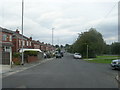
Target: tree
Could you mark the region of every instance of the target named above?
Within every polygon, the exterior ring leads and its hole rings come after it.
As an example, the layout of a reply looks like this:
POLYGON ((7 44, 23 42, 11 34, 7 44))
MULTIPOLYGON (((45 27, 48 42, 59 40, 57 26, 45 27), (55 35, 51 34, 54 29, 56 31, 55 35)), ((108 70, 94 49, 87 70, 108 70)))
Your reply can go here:
POLYGON ((69 47, 71 45, 67 44, 66 43, 65 47, 69 47))
POLYGON ((120 43, 119 42, 115 42, 111 44, 111 50, 112 54, 115 54, 120 55, 120 43))
POLYGON ((104 48, 103 54, 111 54, 111 45, 105 45, 104 48))
POLYGON ((88 50, 88 57, 96 57, 96 55, 102 54, 104 50, 104 46, 106 45, 103 39, 102 34, 96 31, 96 29, 92 28, 91 29, 90 28, 88 32, 86 32, 79 34, 79 37, 78 38, 73 45, 73 52, 77 52, 81 53, 83 57, 87 57, 87 48, 88 50), (88 45, 88 49, 87 47, 88 45))
POLYGON ((59 45, 55 45, 56 48, 59 48, 59 45))
POLYGON ((60 48, 63 48, 65 46, 61 45, 60 44, 60 48))

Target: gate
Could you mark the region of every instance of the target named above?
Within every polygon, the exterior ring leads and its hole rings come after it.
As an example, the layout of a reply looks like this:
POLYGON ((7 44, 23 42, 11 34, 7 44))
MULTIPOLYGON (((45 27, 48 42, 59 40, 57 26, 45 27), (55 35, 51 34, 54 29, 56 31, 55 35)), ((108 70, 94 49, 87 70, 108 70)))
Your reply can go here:
POLYGON ((2 52, 2 64, 7 65, 11 64, 10 63, 10 52, 2 52))

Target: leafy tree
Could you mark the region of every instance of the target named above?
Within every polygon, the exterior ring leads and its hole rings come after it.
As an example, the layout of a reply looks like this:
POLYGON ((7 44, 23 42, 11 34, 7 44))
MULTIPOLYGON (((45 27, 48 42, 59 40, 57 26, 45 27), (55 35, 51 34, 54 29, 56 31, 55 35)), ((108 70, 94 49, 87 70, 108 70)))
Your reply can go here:
POLYGON ((56 48, 59 48, 59 45, 55 45, 56 48))
POLYGON ((105 45, 104 48, 103 54, 111 54, 111 45, 105 45))
POLYGON ((61 45, 60 44, 60 48, 63 48, 65 46, 61 45))
POLYGON ((73 45, 73 52, 77 52, 81 53, 83 57, 86 57, 87 55, 87 45, 88 47, 88 57, 96 57, 96 55, 102 54, 104 50, 104 46, 106 45, 103 39, 102 34, 96 31, 96 29, 92 28, 87 32, 86 32, 79 34, 79 37, 78 38, 73 45))
POLYGON ((120 43, 119 42, 115 42, 111 44, 111 50, 112 54, 115 54, 120 55, 120 43))
POLYGON ((67 44, 66 43, 65 47, 69 47, 71 45, 67 44))

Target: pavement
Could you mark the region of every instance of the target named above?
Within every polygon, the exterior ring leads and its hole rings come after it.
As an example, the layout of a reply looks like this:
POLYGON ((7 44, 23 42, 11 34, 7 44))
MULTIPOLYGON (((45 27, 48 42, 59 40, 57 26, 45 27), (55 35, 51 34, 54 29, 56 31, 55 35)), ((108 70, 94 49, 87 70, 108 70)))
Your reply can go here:
POLYGON ((0 74, 5 73, 9 71, 10 71, 10 65, 0 65, 0 74))
POLYGON ((118 88, 118 83, 115 78, 115 77, 118 73, 118 71, 114 70, 111 69, 109 64, 103 64, 89 63, 81 59, 73 59, 73 56, 69 54, 65 54, 63 58, 55 58, 50 61, 48 61, 46 62, 25 70, 11 75, 2 79, 2 82, 3 88, 118 88))
POLYGON ((10 65, 0 65, 0 74, 2 74, 2 77, 6 77, 10 75, 14 74, 18 72, 20 72, 33 67, 45 62, 53 59, 54 58, 48 58, 50 59, 45 59, 33 62, 29 63, 25 63, 24 65, 13 65, 11 69, 10 65))
POLYGON ((119 85, 118 85, 120 89, 120 76, 118 72, 118 76, 117 74, 115 78, 117 80, 119 85))

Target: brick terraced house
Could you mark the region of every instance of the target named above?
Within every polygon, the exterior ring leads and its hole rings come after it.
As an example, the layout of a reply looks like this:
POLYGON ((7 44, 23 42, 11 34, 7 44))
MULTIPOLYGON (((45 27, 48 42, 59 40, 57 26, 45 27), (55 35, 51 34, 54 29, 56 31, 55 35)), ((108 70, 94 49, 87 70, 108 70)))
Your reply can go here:
MULTIPOLYGON (((13 50, 13 52, 19 52, 19 51, 22 47, 22 34, 19 33, 18 28, 14 33, 12 37, 13 39, 13 43, 14 47, 12 48, 13 50)), ((32 46, 32 38, 31 37, 29 38, 25 36, 23 36, 23 48, 32 48, 30 49, 34 48, 32 46)))
POLYGON ((14 32, 10 30, 0 27, 0 51, 2 54, 2 59, 1 60, 3 61, 0 61, 0 64, 10 64, 10 61, 12 61, 12 49, 13 45, 12 40, 12 35, 14 32))
POLYGON ((0 52, 2 52, 2 62, 0 63, 5 64, 12 64, 10 63, 12 59, 12 53, 19 52, 19 51, 22 47, 22 36, 23 38, 23 48, 28 49, 39 49, 44 52, 55 50, 55 48, 51 45, 46 43, 45 45, 43 41, 42 43, 38 40, 39 41, 32 40, 32 37, 29 38, 21 34, 20 33, 18 29, 16 29, 16 31, 9 30, 4 28, 0 27, 0 52))

